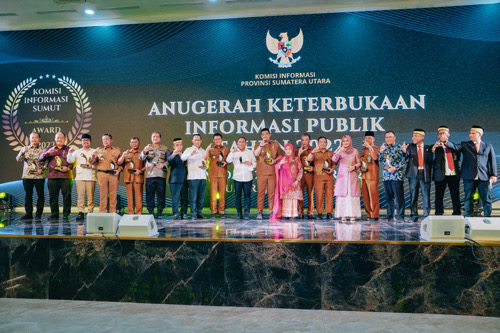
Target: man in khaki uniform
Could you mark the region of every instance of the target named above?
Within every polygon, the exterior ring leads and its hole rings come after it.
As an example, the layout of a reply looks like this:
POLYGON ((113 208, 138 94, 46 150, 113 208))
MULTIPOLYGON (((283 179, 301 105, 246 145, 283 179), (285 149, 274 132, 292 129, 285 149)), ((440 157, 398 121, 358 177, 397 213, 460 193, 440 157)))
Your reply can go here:
MULTIPOLYGON (((295 149, 295 155, 299 157, 301 161, 303 169, 303 176, 301 182, 303 193, 307 193, 308 202, 308 206, 307 213, 308 219, 314 219, 314 210, 313 193, 314 171, 312 166, 312 162, 307 161, 307 158, 314 148, 310 144, 310 134, 304 133, 301 137, 301 146, 295 149)), ((303 200, 298 200, 298 218, 304 217, 304 207, 303 200)))
POLYGON ((130 143, 130 148, 124 152, 118 161, 119 165, 123 165, 124 171, 124 181, 126 185, 127 193, 127 206, 128 214, 142 214, 143 204, 143 196, 144 174, 145 167, 144 163, 140 158, 141 149, 139 151, 140 141, 138 137, 132 137, 130 143), (135 212, 134 209, 134 197, 135 199, 135 212))
POLYGON ((375 140, 373 131, 367 131, 365 134, 365 140, 363 144, 365 148, 361 150, 360 155, 361 165, 362 191, 363 201, 367 218, 369 221, 377 221, 379 217, 379 193, 378 189, 379 179, 379 164, 378 157, 379 147, 375 146, 374 142, 375 140))
POLYGON ((207 148, 205 154, 205 158, 208 162, 209 175, 208 175, 210 187, 210 198, 211 218, 215 220, 217 211, 217 194, 219 194, 219 199, 218 212, 221 219, 225 219, 225 198, 227 179, 227 164, 226 159, 230 151, 228 147, 222 145, 222 135, 216 132, 213 136, 213 142, 207 148))
POLYGON ((327 139, 321 136, 318 140, 318 146, 311 151, 307 158, 308 162, 314 162, 314 186, 316 197, 316 206, 319 220, 323 218, 323 214, 326 206, 327 219, 332 219, 333 207, 334 179, 332 175, 336 165, 332 160, 334 153, 331 151, 326 149, 327 143, 327 139))
POLYGON ((261 135, 262 141, 258 143, 254 146, 254 151, 257 161, 257 173, 256 171, 258 193, 257 198, 257 206, 258 212, 257 219, 262 221, 263 217, 264 202, 267 187, 268 194, 268 208, 271 213, 273 209, 274 197, 276 181, 275 170, 275 163, 282 155, 282 151, 278 142, 270 140, 271 134, 268 128, 263 128, 261 131, 261 135))
POLYGON ((111 134, 103 134, 102 139, 103 147, 100 147, 95 150, 92 156, 92 160, 91 164, 95 164, 97 169, 97 179, 100 196, 100 200, 99 213, 106 213, 108 209, 108 194, 109 196, 109 213, 116 213, 117 197, 117 192, 119 180, 119 175, 123 168, 119 165, 118 160, 122 154, 121 149, 112 145, 113 141, 111 134))

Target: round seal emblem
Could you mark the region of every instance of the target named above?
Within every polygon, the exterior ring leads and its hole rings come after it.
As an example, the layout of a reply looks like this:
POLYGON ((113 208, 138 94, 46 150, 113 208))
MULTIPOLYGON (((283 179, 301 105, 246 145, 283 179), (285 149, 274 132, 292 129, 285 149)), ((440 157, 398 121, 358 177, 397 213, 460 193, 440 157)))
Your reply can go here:
POLYGON ((20 150, 24 146, 29 144, 29 135, 33 132, 39 133, 42 139, 40 143, 41 147, 45 148, 54 144, 53 137, 58 132, 64 132, 67 136, 67 145, 81 144, 80 135, 89 132, 92 118, 90 103, 86 94, 77 82, 67 76, 59 77, 47 74, 34 79, 30 77, 24 80, 16 86, 8 97, 5 103, 2 116, 3 132, 15 152, 20 150))

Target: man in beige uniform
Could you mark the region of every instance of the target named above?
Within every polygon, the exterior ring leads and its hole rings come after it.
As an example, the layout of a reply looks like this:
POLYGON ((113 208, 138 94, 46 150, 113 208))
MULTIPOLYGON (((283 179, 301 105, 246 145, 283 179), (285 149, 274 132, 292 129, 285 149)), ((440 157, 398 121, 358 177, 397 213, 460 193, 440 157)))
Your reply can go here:
POLYGON ((227 164, 226 159, 230 151, 228 147, 222 145, 222 135, 216 132, 213 136, 213 142, 207 147, 205 155, 205 160, 209 160, 209 175, 208 175, 210 187, 210 198, 211 218, 215 220, 217 211, 217 193, 219 197, 218 213, 221 219, 225 219, 225 198, 227 179, 227 164))
POLYGON ((327 219, 332 219, 333 207, 334 179, 332 175, 336 165, 332 160, 334 153, 331 151, 326 149, 327 143, 327 139, 321 136, 318 140, 318 146, 312 150, 307 159, 309 161, 314 163, 314 186, 316 197, 316 206, 318 214, 318 219, 322 219, 326 204, 327 219))
POLYGON ((143 204, 143 199, 144 171, 146 169, 144 163, 140 158, 141 150, 139 151, 140 141, 138 137, 132 137, 130 143, 130 148, 124 152, 118 161, 119 165, 123 165, 124 171, 124 181, 126 185, 127 193, 127 210, 128 214, 142 214, 143 204), (135 211, 134 208, 134 197, 135 199, 135 211))
MULTIPOLYGON (((304 194, 307 193, 308 202, 308 206, 307 213, 308 219, 314 219, 314 209, 313 194, 314 172, 312 162, 307 161, 307 158, 314 148, 310 144, 310 134, 304 133, 301 137, 301 146, 295 149, 295 155, 299 157, 301 161, 303 169, 303 176, 301 180, 302 189, 304 194)), ((304 217, 304 207, 303 200, 298 200, 298 209, 299 219, 304 217)))
POLYGON ((379 164, 378 157, 379 147, 374 145, 375 138, 374 137, 374 132, 368 130, 365 134, 365 140, 363 144, 365 148, 361 150, 360 155, 361 165, 362 191, 363 201, 367 218, 369 221, 377 221, 379 217, 379 194, 378 190, 379 178, 379 164))
POLYGON ((108 209, 108 194, 109 196, 109 213, 116 213, 117 197, 117 192, 120 172, 122 171, 122 167, 119 165, 118 160, 122 153, 120 148, 112 146, 112 134, 103 134, 102 139, 103 147, 97 148, 92 155, 92 164, 96 164, 97 172, 97 180, 100 193, 100 200, 99 213, 106 213, 108 209))
POLYGON ((274 197, 276 181, 275 170, 275 163, 283 154, 278 142, 270 140, 271 135, 268 128, 263 128, 261 131, 261 135, 262 141, 256 144, 254 148, 254 153, 257 160, 257 173, 256 171, 258 193, 257 200, 257 206, 258 212, 257 219, 262 221, 263 217, 264 202, 267 187, 268 194, 268 208, 271 213, 273 209, 274 197))

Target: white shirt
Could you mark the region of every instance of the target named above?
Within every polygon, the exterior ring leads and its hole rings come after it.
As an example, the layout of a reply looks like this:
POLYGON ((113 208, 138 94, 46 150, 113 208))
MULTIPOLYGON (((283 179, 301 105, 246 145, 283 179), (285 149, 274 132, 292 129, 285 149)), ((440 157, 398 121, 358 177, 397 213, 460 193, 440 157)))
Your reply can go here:
POLYGON ((237 181, 242 182, 252 181, 253 177, 252 173, 256 166, 256 159, 253 151, 246 149, 242 152, 238 147, 238 151, 236 152, 231 151, 226 160, 229 163, 233 163, 234 167, 233 174, 233 180, 237 181), (241 162, 240 161, 240 156, 243 162, 248 161, 252 163, 251 167, 241 162))
POLYGON ((446 154, 446 148, 444 147, 440 147, 442 148, 444 152, 445 168, 445 176, 452 176, 456 175, 456 171, 449 168, 448 160, 446 154))
POLYGON ((200 166, 202 166, 205 161, 205 150, 200 147, 197 153, 193 155, 190 154, 197 148, 193 146, 186 149, 185 151, 181 156, 181 161, 187 161, 188 169, 188 174, 187 179, 190 180, 202 179, 206 179, 206 173, 205 169, 201 169, 200 166))
POLYGON ((96 164, 93 165, 91 169, 81 167, 81 164, 89 164, 89 162, 95 149, 90 148, 87 150, 80 148, 68 154, 68 158, 67 159, 70 164, 76 160, 76 169, 75 180, 92 181, 97 181, 96 172, 96 164))

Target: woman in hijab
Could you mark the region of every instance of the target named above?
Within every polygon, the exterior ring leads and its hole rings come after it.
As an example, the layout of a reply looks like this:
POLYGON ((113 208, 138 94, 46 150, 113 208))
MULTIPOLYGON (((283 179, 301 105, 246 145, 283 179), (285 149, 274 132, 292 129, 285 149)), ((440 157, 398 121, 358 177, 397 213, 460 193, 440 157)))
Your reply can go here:
POLYGON ((354 223, 356 217, 361 218, 360 199, 360 186, 356 169, 360 167, 361 163, 359 158, 357 149, 353 148, 352 143, 352 138, 348 135, 342 136, 341 144, 335 153, 332 159, 334 162, 338 162, 339 167, 337 175, 334 193, 336 197, 336 201, 335 216, 342 218, 342 222, 346 222, 349 216, 351 223, 354 223))
POLYGON ((290 142, 285 145, 285 155, 277 162, 275 167, 276 171, 276 184, 274 200, 273 212, 270 219, 278 219, 282 217, 292 218, 298 216, 298 200, 303 200, 303 196, 301 186, 301 181, 303 173, 302 164, 299 158, 293 154, 293 146, 290 142))

